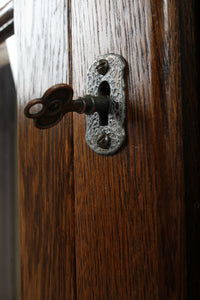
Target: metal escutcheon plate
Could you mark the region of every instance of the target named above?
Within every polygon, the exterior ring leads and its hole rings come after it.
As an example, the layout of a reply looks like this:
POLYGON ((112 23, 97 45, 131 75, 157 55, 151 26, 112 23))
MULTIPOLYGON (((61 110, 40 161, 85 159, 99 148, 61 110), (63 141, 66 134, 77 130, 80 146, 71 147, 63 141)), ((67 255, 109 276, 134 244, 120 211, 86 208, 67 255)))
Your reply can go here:
POLYGON ((125 93, 124 70, 126 65, 125 61, 122 56, 114 54, 107 54, 101 56, 97 58, 95 62, 89 67, 87 75, 87 94, 97 96, 102 92, 110 95, 110 106, 108 116, 108 120, 107 124, 100 124, 100 115, 96 112, 92 115, 86 115, 86 141, 89 146, 93 150, 97 153, 103 155, 110 155, 116 153, 120 148, 124 142, 125 138, 125 131, 124 127, 125 115, 125 93), (100 63, 106 60, 108 63, 108 67, 106 71, 101 74, 97 71, 100 63), (103 148, 99 146, 99 140, 104 136, 109 139, 109 145, 103 148), (102 89, 99 87, 105 87, 105 92, 103 88, 102 89))

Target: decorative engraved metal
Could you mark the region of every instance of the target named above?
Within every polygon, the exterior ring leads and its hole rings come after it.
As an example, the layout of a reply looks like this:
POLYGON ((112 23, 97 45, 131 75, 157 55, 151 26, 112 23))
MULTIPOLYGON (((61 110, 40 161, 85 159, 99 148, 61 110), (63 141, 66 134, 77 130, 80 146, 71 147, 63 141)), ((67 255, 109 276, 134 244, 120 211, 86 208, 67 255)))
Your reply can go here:
POLYGON ((110 100, 107 125, 102 125, 100 121, 100 116, 98 111, 91 115, 86 115, 86 141, 92 150, 99 154, 105 155, 114 154, 122 145, 124 143, 125 137, 124 120, 125 122, 125 93, 124 70, 126 65, 124 59, 120 55, 112 54, 107 54, 99 57, 89 68, 87 75, 87 94, 97 96, 102 95, 100 90, 100 86, 106 82, 110 89, 110 100), (110 137, 110 143, 108 148, 103 148, 99 146, 98 137, 104 134, 110 137), (108 62, 108 68, 107 72, 103 75, 99 73, 99 61, 100 63, 105 60, 108 62))

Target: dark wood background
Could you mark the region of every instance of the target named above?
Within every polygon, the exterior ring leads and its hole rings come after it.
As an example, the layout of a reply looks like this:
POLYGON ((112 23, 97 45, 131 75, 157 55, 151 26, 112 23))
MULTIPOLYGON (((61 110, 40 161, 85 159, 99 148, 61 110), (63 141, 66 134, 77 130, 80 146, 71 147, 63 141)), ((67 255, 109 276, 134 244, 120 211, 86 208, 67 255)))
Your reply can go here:
POLYGON ((76 0, 41 2, 18 0, 15 4, 15 25, 19 55, 18 100, 19 117, 18 121, 21 241, 22 299, 181 299, 199 299, 199 250, 197 240, 199 236, 199 186, 198 93, 197 58, 196 5, 195 1, 144 0, 140 1, 110 0, 80 1, 76 0), (86 93, 86 73, 88 67, 98 55, 111 52, 121 54, 127 60, 127 142, 118 154, 110 157, 101 157, 90 150, 84 140, 85 131, 84 116, 69 115, 53 129, 42 131, 34 128, 32 122, 24 118, 23 109, 28 101, 43 94, 46 89, 56 83, 67 82, 73 85, 75 96, 86 93))
POLYGON ((199 17, 200 5, 199 1, 183 1, 181 8, 181 43, 182 65, 182 90, 183 95, 182 99, 183 115, 183 129, 184 163, 185 198, 186 212, 186 232, 187 239, 186 243, 187 253, 187 273, 188 295, 188 299, 200 299, 200 233, 200 153, 200 120, 199 116, 200 110, 199 103, 200 87, 199 83, 200 83, 200 32, 200 19, 199 17))

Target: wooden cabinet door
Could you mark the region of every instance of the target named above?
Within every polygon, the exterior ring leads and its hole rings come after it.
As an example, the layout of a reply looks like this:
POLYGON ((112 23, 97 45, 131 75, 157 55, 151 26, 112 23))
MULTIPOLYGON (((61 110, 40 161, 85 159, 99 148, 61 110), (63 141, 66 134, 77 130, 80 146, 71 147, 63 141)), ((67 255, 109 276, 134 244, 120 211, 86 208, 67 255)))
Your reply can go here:
POLYGON ((73 0, 49 1, 15 0, 15 28, 17 41, 19 70, 17 87, 18 93, 19 192, 21 249, 21 281, 22 299, 30 300, 59 299, 81 300, 98 299, 107 300, 126 299, 177 299, 197 299, 199 261, 195 260, 198 248, 194 247, 194 241, 199 229, 198 220, 199 209, 194 209, 194 204, 198 205, 199 188, 197 186, 199 144, 196 137, 197 129, 197 106, 195 44, 195 1, 143 0, 138 1, 112 0, 73 0), (93 152, 85 142, 85 123, 83 115, 69 114, 54 128, 46 130, 39 130, 35 128, 32 121, 24 117, 23 110, 28 101, 43 94, 45 90, 54 84, 64 82, 72 84, 76 97, 86 93, 86 70, 98 55, 108 53, 121 54, 127 62, 126 83, 126 143, 118 153, 112 156, 101 156, 93 152))

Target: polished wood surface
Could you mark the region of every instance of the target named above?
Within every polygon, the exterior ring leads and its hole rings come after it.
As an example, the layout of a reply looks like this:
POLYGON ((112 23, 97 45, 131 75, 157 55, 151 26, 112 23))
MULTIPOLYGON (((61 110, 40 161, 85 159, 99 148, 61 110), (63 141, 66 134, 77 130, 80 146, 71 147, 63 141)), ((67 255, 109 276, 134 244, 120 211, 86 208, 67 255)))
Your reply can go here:
POLYGON ((127 142, 122 151, 112 157, 101 157, 90 150, 82 137, 85 135, 84 119, 74 115, 74 134, 75 216, 77 299, 186 299, 186 235, 185 212, 182 113, 180 16, 180 1, 102 1, 73 1, 72 3, 72 53, 73 87, 77 94, 85 92, 87 68, 99 54, 112 52, 121 54, 128 62, 127 81, 127 142))
POLYGON ((18 54, 18 80, 17 84, 18 96, 18 107, 19 113, 18 122, 19 180, 20 226, 21 236, 21 276, 22 300, 67 299, 75 299, 74 213, 73 163, 72 116, 68 115, 55 127, 45 131, 41 131, 34 127, 31 121, 24 116, 24 107, 29 100, 43 94, 45 90, 54 84, 69 81, 68 31, 68 10, 63 1, 52 1, 47 5, 46 1, 21 1, 15 1, 15 25, 18 54))
POLYGON ((195 1, 144 0, 140 1, 110 0, 83 1, 79 0, 41 2, 16 0, 16 28, 19 54, 18 55, 20 69, 18 87, 19 127, 19 157, 22 287, 22 299, 112 299, 153 299, 198 299, 198 261, 195 240, 199 231, 198 219, 199 209, 192 209, 199 204, 198 171, 198 162, 197 117, 198 105, 196 87, 197 83, 196 56, 196 38, 193 29, 195 21, 195 1), (98 55, 112 52, 120 54, 126 59, 128 67, 126 74, 127 113, 126 128, 127 140, 122 150, 114 156, 105 157, 95 154, 85 143, 85 125, 84 116, 75 115, 66 117, 54 128, 40 132, 22 113, 26 103, 31 99, 42 95, 47 88, 56 83, 66 82, 73 85, 75 97, 86 94, 86 73, 89 66, 98 55), (185 11, 189 11, 189 19, 185 11), (193 55, 192 61, 188 54, 193 55))

